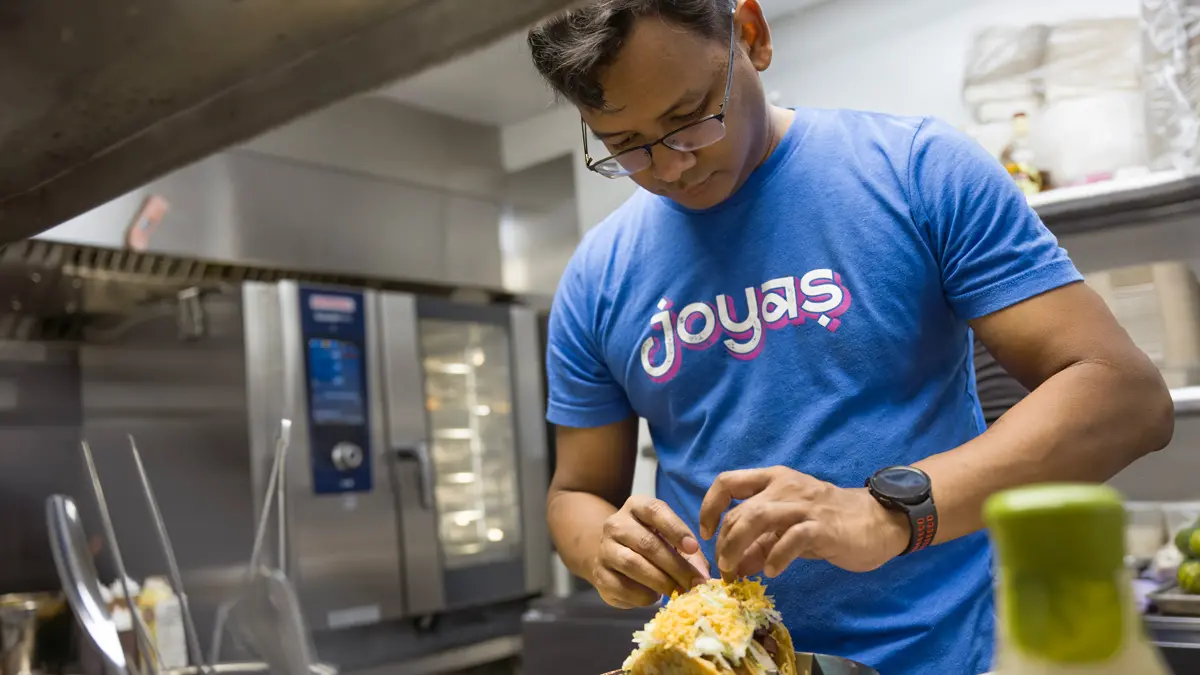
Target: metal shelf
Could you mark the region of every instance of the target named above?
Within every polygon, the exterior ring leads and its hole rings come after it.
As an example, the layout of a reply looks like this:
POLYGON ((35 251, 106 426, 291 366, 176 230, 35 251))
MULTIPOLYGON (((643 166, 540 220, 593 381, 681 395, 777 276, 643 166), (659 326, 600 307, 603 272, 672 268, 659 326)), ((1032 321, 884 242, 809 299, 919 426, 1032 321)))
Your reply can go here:
POLYGON ((1180 415, 1195 415, 1200 413, 1200 386, 1191 386, 1171 389, 1171 394, 1177 416, 1180 415))
POLYGON ((1101 231, 1120 228, 1169 223, 1200 223, 1200 175, 1186 174, 1176 171, 1163 171, 1093 184, 1058 189, 1029 197, 1029 201, 1050 230, 1059 236, 1101 231))

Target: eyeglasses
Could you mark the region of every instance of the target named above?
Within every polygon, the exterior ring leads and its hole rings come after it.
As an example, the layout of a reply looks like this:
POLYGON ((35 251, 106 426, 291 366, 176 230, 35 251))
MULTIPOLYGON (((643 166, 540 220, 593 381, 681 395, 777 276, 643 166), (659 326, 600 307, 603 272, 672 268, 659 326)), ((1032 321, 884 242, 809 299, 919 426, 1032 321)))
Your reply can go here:
POLYGON ((718 112, 689 123, 650 143, 635 147, 597 161, 592 160, 588 148, 588 127, 581 118, 585 163, 588 169, 603 176, 614 179, 633 175, 650 167, 652 163, 652 148, 659 144, 680 152, 692 152, 716 144, 726 136, 725 111, 730 96, 736 45, 736 5, 731 14, 731 31, 726 84, 723 101, 718 112))

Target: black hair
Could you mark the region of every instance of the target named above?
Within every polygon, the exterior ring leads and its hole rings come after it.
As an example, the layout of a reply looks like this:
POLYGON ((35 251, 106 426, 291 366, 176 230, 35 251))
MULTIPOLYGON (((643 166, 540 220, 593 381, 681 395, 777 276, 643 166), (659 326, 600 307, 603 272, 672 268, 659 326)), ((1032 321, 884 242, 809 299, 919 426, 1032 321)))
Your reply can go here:
POLYGON ((560 96, 581 107, 600 109, 605 107, 605 95, 599 80, 603 70, 616 59, 637 18, 656 17, 709 38, 727 38, 733 0, 597 0, 579 9, 569 11, 533 28, 527 36, 535 67, 560 96))

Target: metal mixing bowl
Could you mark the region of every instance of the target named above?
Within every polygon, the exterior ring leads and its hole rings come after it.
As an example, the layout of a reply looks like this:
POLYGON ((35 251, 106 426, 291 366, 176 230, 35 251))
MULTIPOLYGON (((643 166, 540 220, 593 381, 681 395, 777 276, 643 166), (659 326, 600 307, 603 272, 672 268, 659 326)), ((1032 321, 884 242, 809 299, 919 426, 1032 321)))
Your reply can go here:
MULTIPOLYGON (((796 657, 797 675, 880 675, 878 671, 862 664, 836 656, 797 652, 796 657)), ((624 675, 624 671, 617 670, 603 675, 624 675)))
POLYGON ((830 655, 803 653, 797 653, 797 669, 798 675, 880 675, 876 670, 865 665, 846 659, 830 655))

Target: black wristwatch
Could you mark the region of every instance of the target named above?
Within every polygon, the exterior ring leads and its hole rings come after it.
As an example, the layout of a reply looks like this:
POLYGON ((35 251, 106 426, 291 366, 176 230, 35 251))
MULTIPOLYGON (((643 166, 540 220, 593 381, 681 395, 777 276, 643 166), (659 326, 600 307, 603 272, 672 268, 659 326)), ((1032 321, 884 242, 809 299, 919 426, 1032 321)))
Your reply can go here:
POLYGON ((930 477, 919 469, 909 466, 894 466, 879 470, 867 480, 866 485, 871 495, 887 509, 903 513, 907 516, 911 527, 909 543, 902 556, 931 546, 938 528, 938 515, 933 499, 930 477))

